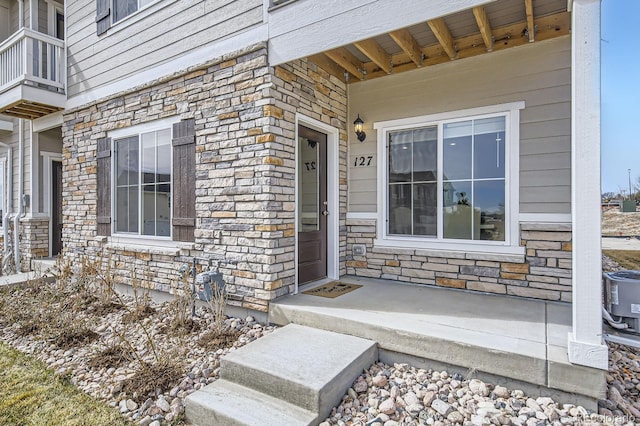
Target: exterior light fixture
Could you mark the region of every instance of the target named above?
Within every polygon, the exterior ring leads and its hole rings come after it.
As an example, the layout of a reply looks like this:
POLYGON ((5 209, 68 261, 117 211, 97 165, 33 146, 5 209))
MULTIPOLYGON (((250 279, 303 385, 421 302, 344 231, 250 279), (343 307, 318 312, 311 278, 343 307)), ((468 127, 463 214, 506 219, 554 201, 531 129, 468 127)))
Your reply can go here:
POLYGON ((366 138, 366 134, 363 130, 363 126, 364 124, 363 120, 359 117, 359 113, 358 116, 354 122, 354 129, 357 136, 357 138, 360 142, 364 142, 365 138, 366 138))

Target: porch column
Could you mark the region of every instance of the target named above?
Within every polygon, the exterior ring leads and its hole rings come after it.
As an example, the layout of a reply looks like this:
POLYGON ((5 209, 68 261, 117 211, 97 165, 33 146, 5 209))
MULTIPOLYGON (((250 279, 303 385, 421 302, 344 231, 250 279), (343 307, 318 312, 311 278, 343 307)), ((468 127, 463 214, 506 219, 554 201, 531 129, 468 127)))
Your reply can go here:
POLYGON ((608 347, 603 344, 601 311, 602 277, 601 259, 600 164, 600 0, 572 0, 572 146, 572 233, 573 237, 572 278, 573 303, 572 308, 572 331, 569 335, 568 346, 569 362, 606 370, 608 366, 608 347))

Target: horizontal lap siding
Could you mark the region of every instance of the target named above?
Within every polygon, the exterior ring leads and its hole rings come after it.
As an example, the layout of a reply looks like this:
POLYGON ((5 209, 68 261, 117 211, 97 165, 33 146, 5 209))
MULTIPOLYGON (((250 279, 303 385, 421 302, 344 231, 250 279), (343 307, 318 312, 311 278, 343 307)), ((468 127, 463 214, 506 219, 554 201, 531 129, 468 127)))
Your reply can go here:
POLYGON ((525 109, 520 112, 520 212, 525 213, 570 213, 570 184, 571 146, 570 127, 571 71, 570 38, 566 37, 532 44, 379 79, 350 85, 350 122, 360 113, 365 122, 366 142, 360 143, 350 134, 349 212, 376 212, 376 167, 354 167, 354 156, 376 156, 376 134, 372 127, 374 122, 525 100, 525 109))
MULTIPOLYGON (((185 55, 198 48, 247 29, 262 22, 263 17, 262 2, 258 0, 238 0, 231 2, 218 1, 205 3, 196 1, 176 1, 135 23, 125 28, 118 28, 118 23, 101 36, 96 36, 95 11, 95 0, 80 1, 87 7, 75 7, 70 11, 72 24, 68 30, 69 61, 68 78, 68 89, 70 97, 78 94, 110 83, 169 61, 179 55, 185 55)), ((185 64, 186 67, 194 64, 185 64)))

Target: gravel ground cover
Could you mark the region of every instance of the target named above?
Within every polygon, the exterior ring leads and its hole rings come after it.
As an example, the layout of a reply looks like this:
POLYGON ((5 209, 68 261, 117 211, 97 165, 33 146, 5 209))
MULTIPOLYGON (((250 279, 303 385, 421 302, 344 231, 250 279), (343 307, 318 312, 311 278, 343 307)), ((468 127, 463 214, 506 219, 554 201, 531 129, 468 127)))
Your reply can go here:
MULTIPOLYGON (((257 324, 252 317, 217 320, 212 310, 200 307, 195 317, 190 316, 190 304, 181 299, 161 305, 150 304, 145 298, 97 297, 94 290, 83 289, 76 280, 75 286, 42 285, 0 293, 0 340, 42 361, 50 368, 90 395, 106 402, 125 417, 141 425, 184 424, 184 397, 217 379, 221 356, 272 331, 274 327, 257 324)), ((640 353, 636 349, 610 343, 610 363, 607 399, 599 401, 599 413, 590 413, 582 407, 564 404, 546 397, 534 398, 517 389, 508 389, 475 379, 472 372, 466 377, 441 371, 417 369, 405 364, 387 365, 377 363, 369 367, 353 384, 339 405, 322 425, 357 425, 380 426, 411 425, 555 425, 601 424, 622 425, 640 424, 640 353)), ((603 255, 603 270, 619 270, 621 265, 603 255)))
POLYGON ((126 418, 142 426, 156 426, 168 424, 184 424, 184 397, 212 382, 217 376, 222 356, 272 331, 274 327, 261 325, 252 318, 226 318, 218 322, 210 309, 200 307, 192 318, 190 305, 183 300, 159 305, 150 304, 147 300, 110 296, 107 300, 93 295, 91 291, 78 287, 77 283, 69 286, 41 284, 27 288, 0 292, 0 340, 45 363, 47 367, 93 397, 103 400, 126 418))

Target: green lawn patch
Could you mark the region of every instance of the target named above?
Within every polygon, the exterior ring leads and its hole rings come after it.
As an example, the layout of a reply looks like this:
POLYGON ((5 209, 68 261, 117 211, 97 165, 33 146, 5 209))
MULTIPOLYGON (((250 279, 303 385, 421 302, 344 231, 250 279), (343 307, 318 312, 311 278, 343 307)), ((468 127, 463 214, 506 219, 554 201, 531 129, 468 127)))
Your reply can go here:
POLYGON ((51 425, 69 426, 82 425, 110 426, 131 425, 116 410, 85 394, 46 368, 44 364, 12 348, 4 343, 0 343, 0 425, 36 425, 40 426, 51 425))
POLYGON ((603 254, 609 257, 615 261, 621 266, 626 269, 635 270, 640 270, 640 251, 628 250, 603 250, 603 254))

